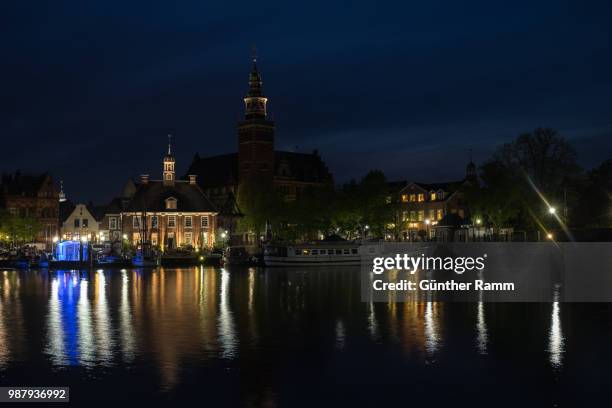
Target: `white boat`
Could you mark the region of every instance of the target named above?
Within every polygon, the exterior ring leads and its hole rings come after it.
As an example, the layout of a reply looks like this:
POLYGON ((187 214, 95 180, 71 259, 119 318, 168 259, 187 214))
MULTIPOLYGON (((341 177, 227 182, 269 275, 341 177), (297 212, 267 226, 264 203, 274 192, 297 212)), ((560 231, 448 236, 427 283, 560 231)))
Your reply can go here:
POLYGON ((324 241, 326 240, 302 244, 274 245, 267 245, 264 249, 264 264, 267 266, 314 266, 337 265, 361 265, 363 247, 360 242, 352 241, 324 241))

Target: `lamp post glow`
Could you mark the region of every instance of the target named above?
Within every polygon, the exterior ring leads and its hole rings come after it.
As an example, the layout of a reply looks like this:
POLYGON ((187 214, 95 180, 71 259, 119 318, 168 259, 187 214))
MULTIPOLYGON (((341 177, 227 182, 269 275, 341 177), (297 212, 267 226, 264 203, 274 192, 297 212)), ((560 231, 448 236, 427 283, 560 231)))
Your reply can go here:
POLYGON ((553 239, 553 235, 552 233, 548 233, 547 235, 547 239, 551 240, 553 239))
POLYGON ((556 208, 551 206, 548 210, 549 214, 554 215, 556 212, 556 208))
POLYGON ((482 220, 479 218, 476 219, 476 224, 479 225, 482 223, 482 220))

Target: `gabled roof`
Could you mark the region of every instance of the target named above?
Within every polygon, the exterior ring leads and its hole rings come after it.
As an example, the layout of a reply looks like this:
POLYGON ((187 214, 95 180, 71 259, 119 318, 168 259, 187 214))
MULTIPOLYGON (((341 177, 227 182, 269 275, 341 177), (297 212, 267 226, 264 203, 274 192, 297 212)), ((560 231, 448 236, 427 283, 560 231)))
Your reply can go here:
POLYGON ((137 190, 127 206, 126 211, 131 212, 147 211, 166 212, 170 211, 183 212, 217 212, 216 208, 200 188, 197 184, 191 184, 186 181, 175 181, 173 185, 166 185, 161 181, 153 181, 145 183, 141 183, 137 186, 137 190), (165 200, 170 197, 174 197, 177 201, 177 208, 172 210, 166 209, 165 200))

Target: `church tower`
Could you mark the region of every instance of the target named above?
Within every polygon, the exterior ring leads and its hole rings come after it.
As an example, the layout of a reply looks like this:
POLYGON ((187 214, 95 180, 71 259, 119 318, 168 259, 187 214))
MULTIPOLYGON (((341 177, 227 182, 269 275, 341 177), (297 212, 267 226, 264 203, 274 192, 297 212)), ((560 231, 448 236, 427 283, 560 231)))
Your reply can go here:
POLYGON ((163 159, 163 184, 166 186, 170 186, 174 185, 175 179, 175 158, 171 151, 171 135, 168 135, 168 150, 166 154, 163 159))
POLYGON ((274 170, 274 122, 267 118, 267 99, 262 92, 262 80, 257 68, 257 57, 253 55, 251 72, 249 78, 249 90, 244 99, 245 107, 245 113, 244 120, 238 122, 238 168, 240 182, 256 179, 266 182, 272 182, 274 170))

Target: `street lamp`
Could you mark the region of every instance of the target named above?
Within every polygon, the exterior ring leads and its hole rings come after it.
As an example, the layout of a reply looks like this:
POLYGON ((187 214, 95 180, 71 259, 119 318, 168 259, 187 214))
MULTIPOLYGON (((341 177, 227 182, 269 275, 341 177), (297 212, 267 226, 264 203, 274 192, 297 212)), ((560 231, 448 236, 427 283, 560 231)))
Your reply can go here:
POLYGON ((556 208, 551 206, 548 209, 549 214, 554 215, 556 212, 556 208))
POLYGON ((547 239, 551 240, 553 239, 553 235, 552 233, 548 233, 547 235, 547 239))
POLYGON ((425 223, 427 227, 426 226, 427 230, 427 240, 429 240, 430 236, 430 232, 429 227, 431 223, 431 220, 429 219, 425 219, 425 223))

